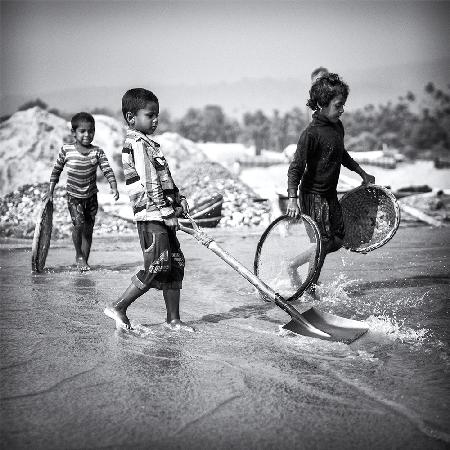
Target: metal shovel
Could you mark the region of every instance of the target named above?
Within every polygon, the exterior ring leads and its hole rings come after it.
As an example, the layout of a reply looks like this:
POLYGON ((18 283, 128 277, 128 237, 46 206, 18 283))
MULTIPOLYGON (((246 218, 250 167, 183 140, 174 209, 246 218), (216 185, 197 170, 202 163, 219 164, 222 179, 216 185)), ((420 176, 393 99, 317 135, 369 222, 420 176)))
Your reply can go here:
POLYGON ((291 321, 282 327, 296 334, 327 340, 349 343, 355 340, 368 331, 368 327, 364 323, 330 314, 321 312, 313 307, 303 313, 301 313, 291 305, 279 294, 272 289, 221 247, 197 225, 193 219, 188 216, 187 217, 192 222, 193 229, 180 225, 181 230, 191 235, 199 242, 217 255, 284 311, 291 316, 291 321))

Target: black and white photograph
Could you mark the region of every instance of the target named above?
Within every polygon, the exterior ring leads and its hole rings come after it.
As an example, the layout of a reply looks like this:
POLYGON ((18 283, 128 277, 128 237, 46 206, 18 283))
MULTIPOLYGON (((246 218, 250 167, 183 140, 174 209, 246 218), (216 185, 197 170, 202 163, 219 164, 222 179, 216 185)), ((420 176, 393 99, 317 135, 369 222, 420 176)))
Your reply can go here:
POLYGON ((450 1, 421 0, 0 0, 0 448, 7 450, 149 449, 154 450, 376 450, 393 449, 444 450, 450 447, 450 26, 450 1))

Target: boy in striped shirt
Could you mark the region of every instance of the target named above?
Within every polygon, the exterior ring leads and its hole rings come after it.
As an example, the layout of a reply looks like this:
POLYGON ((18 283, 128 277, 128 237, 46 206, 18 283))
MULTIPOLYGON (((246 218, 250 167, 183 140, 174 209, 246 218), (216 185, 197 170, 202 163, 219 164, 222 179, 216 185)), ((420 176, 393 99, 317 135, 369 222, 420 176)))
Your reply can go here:
POLYGON ((80 271, 90 270, 88 263, 96 214, 98 209, 96 177, 97 167, 100 167, 110 185, 115 201, 119 198, 116 179, 114 173, 109 164, 106 155, 102 149, 91 144, 95 133, 95 121, 92 115, 82 112, 73 116, 71 120, 72 134, 75 140, 74 144, 64 144, 60 151, 51 174, 48 196, 52 202, 55 187, 59 180, 62 171, 66 166, 67 172, 67 183, 66 187, 68 206, 73 225, 72 236, 76 254, 76 264, 80 271))
POLYGON ((162 290, 167 313, 165 326, 172 330, 194 331, 194 329, 180 320, 179 306, 185 262, 176 233, 179 227, 177 216, 190 211, 185 197, 181 195, 172 177, 166 160, 159 145, 149 137, 157 129, 159 112, 159 101, 152 92, 141 88, 135 88, 126 92, 122 99, 122 111, 128 126, 127 134, 122 152, 122 161, 126 185, 134 215, 144 260, 144 269, 137 272, 132 278, 132 282, 119 298, 103 311, 106 315, 116 321, 116 326, 131 330, 131 325, 126 313, 127 307, 151 288, 162 290))

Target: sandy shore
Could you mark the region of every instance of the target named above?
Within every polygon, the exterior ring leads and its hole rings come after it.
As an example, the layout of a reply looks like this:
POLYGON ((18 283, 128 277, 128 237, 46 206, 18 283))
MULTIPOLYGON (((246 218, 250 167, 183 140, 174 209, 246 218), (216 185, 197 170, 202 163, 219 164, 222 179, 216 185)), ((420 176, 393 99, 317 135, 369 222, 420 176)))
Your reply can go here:
MULTIPOLYGON (((279 334, 279 327, 290 318, 273 304, 262 302, 254 288, 217 257, 188 236, 179 234, 188 264, 181 305, 183 319, 198 329, 194 334, 169 332, 162 327, 166 310, 159 292, 151 292, 131 306, 128 313, 137 332, 116 331, 113 322, 101 313, 105 304, 118 296, 142 262, 136 238, 96 238, 92 252, 92 272, 80 275, 72 265, 73 251, 69 241, 52 243, 44 274, 31 275, 29 241, 1 240, 0 256, 2 356, 1 361, 1 433, 3 448, 66 449, 93 448, 216 449, 363 449, 374 448, 445 449, 450 444, 449 391, 448 260, 450 241, 447 229, 402 228, 388 245, 365 256, 342 251, 329 257, 324 268, 321 301, 313 303, 322 310, 367 322, 371 331, 350 345, 279 334)), ((223 247, 250 268, 260 232, 214 230, 210 232, 223 247)), ((295 304, 301 312, 311 305, 303 299, 295 304)))

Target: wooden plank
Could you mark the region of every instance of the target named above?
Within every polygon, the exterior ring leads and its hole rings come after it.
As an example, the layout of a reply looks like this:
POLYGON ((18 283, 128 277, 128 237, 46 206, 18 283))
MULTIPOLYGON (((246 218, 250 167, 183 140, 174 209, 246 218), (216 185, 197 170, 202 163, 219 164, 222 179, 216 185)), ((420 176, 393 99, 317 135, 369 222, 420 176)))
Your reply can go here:
POLYGON ((421 221, 433 226, 440 227, 444 225, 444 223, 424 213, 420 210, 414 207, 399 202, 401 210, 407 213, 421 221))

